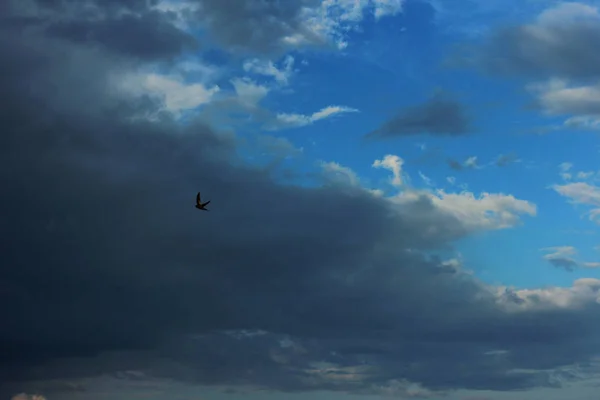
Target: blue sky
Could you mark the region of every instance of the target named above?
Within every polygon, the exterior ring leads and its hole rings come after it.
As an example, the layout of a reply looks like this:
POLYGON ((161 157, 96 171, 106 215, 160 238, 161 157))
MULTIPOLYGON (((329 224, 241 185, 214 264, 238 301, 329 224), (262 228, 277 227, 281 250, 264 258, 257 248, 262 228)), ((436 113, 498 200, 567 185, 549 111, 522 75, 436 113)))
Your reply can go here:
MULTIPOLYGON (((56 4, 33 0, 8 5, 10 26, 0 32, 0 52, 7 72, 0 85, 10 98, 0 116, 7 140, 0 169, 14 196, 4 212, 10 267, 0 270, 0 296, 5 296, 7 322, 0 332, 12 356, 0 359, 0 378, 12 392, 43 393, 49 399, 271 399, 420 398, 462 400, 592 399, 599 385, 600 221, 600 141, 600 2, 533 0, 291 0, 287 1, 209 0, 115 1, 115 5, 89 0, 90 13, 74 0, 56 4), (200 215, 181 206, 198 192, 211 201, 209 213, 200 215), (41 189, 48 198, 32 213, 32 194, 41 189)), ((26 393, 13 400, 33 400, 26 393)))
MULTIPOLYGON (((260 60, 264 64, 271 63, 272 73, 286 80, 285 87, 275 87, 259 103, 275 113, 311 114, 332 105, 347 107, 357 111, 337 114, 305 126, 276 130, 271 135, 288 140, 294 146, 303 150, 299 163, 309 169, 316 161, 334 162, 350 169, 373 189, 397 190, 385 183, 390 171, 372 168, 373 161, 387 154, 397 155, 405 161, 401 171, 409 177, 412 187, 429 190, 441 189, 453 193, 469 192, 477 197, 484 193, 497 193, 527 201, 536 206, 536 215, 526 215, 509 228, 478 234, 463 241, 459 247, 467 264, 471 258, 476 260, 474 271, 486 281, 519 287, 554 285, 569 286, 575 277, 600 277, 598 270, 567 271, 552 267, 543 257, 542 247, 575 246, 584 262, 597 262, 598 255, 594 248, 597 241, 595 224, 584 216, 585 207, 575 207, 550 187, 566 183, 559 175, 559 165, 565 162, 572 163, 574 172, 596 171, 595 159, 599 150, 594 133, 567 127, 541 134, 535 132, 563 123, 570 115, 548 116, 539 109, 528 107, 536 98, 525 87, 540 81, 520 76, 498 76, 472 68, 447 66, 448 60, 456 56, 458 46, 477 46, 484 42, 489 31, 513 24, 534 22, 540 13, 554 5, 549 2, 536 2, 516 16, 508 5, 479 10, 477 5, 461 7, 461 1, 442 6, 434 3, 409 1, 377 19, 373 15, 373 5, 364 9, 360 17, 342 32, 346 48, 335 50, 290 50, 273 58, 260 60), (438 91, 445 91, 463 107, 473 128, 467 135, 459 137, 433 137, 422 132, 378 142, 366 142, 363 137, 401 109, 425 102, 438 91), (475 156, 478 167, 457 171, 448 166, 447 159, 462 163, 475 156), (494 163, 502 156, 509 156, 507 165, 499 166, 494 163), (431 179, 433 186, 428 186, 420 174, 431 179), (291 67, 285 72, 286 59, 291 67)), ((227 80, 244 78, 256 85, 272 88, 277 77, 248 73, 242 66, 249 61, 241 57, 230 62, 231 70, 217 82, 224 87, 230 86, 227 80)), ((218 70, 210 55, 200 61, 218 70)), ((257 133, 257 129, 250 129, 247 134, 257 133)), ((337 12, 349 12, 341 6, 337 12)))

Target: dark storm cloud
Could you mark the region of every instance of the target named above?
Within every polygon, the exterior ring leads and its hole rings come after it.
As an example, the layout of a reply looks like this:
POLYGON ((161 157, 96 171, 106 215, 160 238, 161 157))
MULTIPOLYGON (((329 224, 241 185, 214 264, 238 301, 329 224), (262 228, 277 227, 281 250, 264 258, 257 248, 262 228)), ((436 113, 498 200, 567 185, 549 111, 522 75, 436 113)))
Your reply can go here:
POLYGON ((439 390, 465 387, 515 389, 548 384, 544 374, 506 374, 513 368, 546 368, 585 360, 597 350, 597 304, 576 311, 556 309, 507 312, 499 304, 519 305, 520 297, 508 291, 502 300, 475 279, 464 273, 439 273, 445 267, 439 259, 425 257, 420 251, 446 250, 469 232, 460 220, 438 208, 424 195, 400 207, 357 188, 337 185, 310 187, 279 184, 263 169, 245 164, 236 154, 238 139, 195 121, 181 126, 165 115, 153 123, 139 116, 154 114, 160 104, 113 91, 109 78, 133 67, 108 53, 109 48, 87 48, 79 44, 40 37, 14 26, 3 31, 0 42, 0 178, 2 182, 0 292, 0 381, 11 381, 16 391, 28 390, 22 380, 61 380, 141 369, 158 376, 203 383, 258 383, 275 389, 302 390, 317 387, 366 392, 401 376, 439 390), (348 369, 367 364, 372 368, 350 383, 327 374, 313 378, 313 360, 324 360, 348 369), (272 332, 242 342, 210 332, 228 329, 262 329, 272 332), (197 190, 212 201, 210 213, 201 214, 192 207, 197 190), (483 352, 505 348, 511 356, 491 360, 483 352), (289 334, 296 347, 284 341, 289 334))
POLYGON ((98 45, 125 56, 140 58, 144 60, 159 60, 179 55, 184 50, 196 46, 196 40, 176 26, 177 16, 172 12, 164 12, 151 8, 152 3, 148 1, 132 0, 100 2, 96 1, 58 1, 39 0, 31 2, 32 6, 27 7, 21 2, 10 3, 10 16, 5 18, 5 22, 14 26, 19 25, 24 28, 42 29, 46 34, 87 45, 98 45))
POLYGON ((467 134, 470 130, 470 122, 463 105, 455 100, 444 96, 436 95, 421 104, 409 107, 399 111, 394 117, 387 121, 380 127, 366 136, 369 137, 380 139, 423 134, 428 134, 434 136, 458 136, 467 134))
POLYGON ((484 47, 476 50, 482 52, 471 59, 475 64, 492 73, 526 75, 534 78, 559 76, 575 79, 595 79, 600 77, 600 18, 582 14, 589 13, 590 6, 574 3, 567 3, 553 9, 554 15, 546 13, 546 18, 541 18, 531 24, 506 27, 496 31, 488 38, 484 47), (571 13, 579 14, 579 18, 573 18, 571 13))
POLYGON ((192 47, 195 43, 195 39, 177 28, 173 24, 162 12, 152 11, 139 16, 133 15, 120 16, 110 19, 83 21, 78 20, 59 22, 48 26, 48 33, 67 39, 80 42, 84 44, 100 44, 125 55, 134 55, 147 60, 159 59, 179 55, 184 49, 192 47))

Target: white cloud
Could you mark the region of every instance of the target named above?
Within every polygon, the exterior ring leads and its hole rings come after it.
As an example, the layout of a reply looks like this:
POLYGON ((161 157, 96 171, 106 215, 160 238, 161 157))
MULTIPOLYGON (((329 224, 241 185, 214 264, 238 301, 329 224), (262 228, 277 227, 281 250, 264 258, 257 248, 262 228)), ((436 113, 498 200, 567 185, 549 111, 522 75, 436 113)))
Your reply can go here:
POLYGON ((594 269, 599 268, 600 268, 600 262, 585 262, 581 264, 584 268, 594 269))
POLYGON ((554 247, 543 248, 539 250, 543 251, 548 253, 542 257, 551 264, 556 267, 565 269, 569 271, 573 271, 580 264, 571 256, 575 256, 577 254, 577 250, 572 246, 558 246, 554 247))
POLYGON ((520 223, 520 215, 537 216, 537 209, 536 205, 528 201, 518 199, 511 195, 488 193, 483 193, 476 197, 474 193, 465 191, 458 193, 448 193, 441 189, 434 192, 413 190, 400 193, 394 200, 401 204, 414 201, 420 196, 424 196, 429 199, 436 208, 443 212, 456 218, 470 231, 490 230, 503 229, 513 227, 520 223))
POLYGON ((548 82, 543 83, 529 84, 528 89, 536 95, 541 105, 547 113, 552 115, 579 114, 586 116, 600 114, 600 85, 574 86, 569 86, 568 80, 560 79, 553 79, 548 82))
POLYGON ((174 21, 175 25, 179 28, 186 31, 190 31, 193 27, 190 25, 189 20, 186 16, 196 12, 199 10, 199 6, 192 1, 182 0, 160 0, 152 5, 153 9, 163 12, 168 12, 175 16, 174 21))
POLYGON ((568 2, 560 2, 540 13, 532 23, 520 26, 514 37, 515 42, 509 45, 513 49, 515 58, 510 64, 517 70, 541 73, 551 77, 546 82, 538 82, 527 85, 527 89, 536 97, 539 106, 547 115, 567 117, 562 125, 551 129, 569 128, 591 130, 600 129, 600 83, 596 80, 590 82, 589 77, 597 77, 596 69, 597 60, 594 45, 598 40, 600 21, 600 12, 598 7, 582 2, 568 2))
POLYGON ((420 171, 418 171, 418 173, 420 177, 423 181, 425 185, 429 186, 433 186, 433 181, 427 176, 420 171))
POLYGON ((340 49, 347 47, 348 43, 345 38, 345 33, 350 30, 357 29, 368 11, 372 12, 376 19, 380 19, 386 16, 392 16, 402 12, 404 0, 323 0, 318 7, 306 7, 303 11, 303 27, 292 35, 284 38, 283 42, 291 47, 298 47, 312 43, 322 43, 333 42, 340 49))
POLYGON ((553 185, 551 188, 561 195, 568 198, 572 202, 576 204, 581 204, 591 206, 593 206, 589 213, 591 220, 597 220, 600 215, 600 187, 584 182, 575 182, 562 185, 553 185))
POLYGON ((185 61, 182 61, 173 68, 178 71, 182 74, 189 75, 193 76, 197 81, 204 83, 214 81, 219 78, 223 71, 223 69, 194 60, 189 60, 185 61))
POLYGON ((581 180, 587 180, 592 178, 597 174, 593 171, 578 171, 576 175, 576 179, 581 180))
POLYGON ((389 154, 384 156, 384 158, 380 160, 375 160, 372 165, 372 167, 377 168, 383 168, 388 170, 392 172, 393 176, 391 181, 394 186, 401 186, 403 183, 402 171, 402 167, 404 163, 403 159, 396 155, 389 154))
POLYGON ((278 113, 275 119, 266 124, 265 128, 269 130, 274 130, 300 127, 312 124, 314 122, 328 118, 338 114, 357 112, 359 111, 356 109, 344 106, 328 106, 310 115, 291 113, 278 113))
POLYGON ((215 85, 209 87, 205 84, 200 82, 192 83, 185 82, 181 76, 177 75, 163 75, 155 73, 131 73, 125 75, 113 77, 113 83, 116 89, 127 93, 136 96, 148 95, 161 98, 164 102, 165 109, 176 115, 184 111, 195 109, 210 102, 213 98, 220 90, 219 86, 215 85))
POLYGON ((467 159, 464 163, 464 166, 468 168, 478 168, 478 165, 477 156, 472 156, 468 158, 467 159))
POLYGON ((277 67, 272 61, 256 59, 251 59, 244 62, 243 67, 244 71, 271 77, 280 85, 287 85, 293 72, 294 60, 292 56, 288 55, 284 59, 280 68, 277 67))
POLYGON ((516 312, 539 311, 558 309, 579 309, 584 307, 591 303, 600 303, 600 280, 591 278, 583 278, 574 281, 573 286, 569 287, 552 287, 537 289, 526 289, 512 290, 506 287, 500 286, 493 288, 497 293, 497 301, 501 305, 508 311, 516 312), (512 301, 505 295, 507 288, 511 296, 512 296, 520 301, 512 301))
MULTIPOLYGON (((520 223, 522 215, 537 216, 537 209, 536 205, 528 201, 518 199, 511 195, 487 193, 483 193, 476 197, 474 193, 465 191, 458 193, 448 193, 443 190, 436 191, 410 188, 404 186, 399 193, 385 198, 393 205, 397 205, 400 213, 414 208, 405 206, 418 204, 423 199, 430 201, 437 217, 423 222, 429 225, 430 234, 434 234, 439 229, 438 224, 443 221, 445 216, 457 219, 464 230, 459 235, 480 231, 503 229, 513 227, 520 223)), ((327 178, 334 182, 359 186, 360 180, 356 173, 351 169, 334 162, 322 162, 320 165, 327 178)), ((376 168, 384 168, 393 172, 393 183, 400 188, 402 184, 402 169, 403 161, 400 157, 393 155, 386 155, 383 159, 375 161, 372 166, 376 168)), ((383 197, 382 190, 363 189, 379 197, 383 197)), ((403 178, 408 179, 408 174, 403 178)))
POLYGON ((569 128, 576 128, 588 130, 600 130, 600 116, 574 116, 576 117, 571 117, 564 121, 564 126, 569 128))
MULTIPOLYGON (((560 25, 566 22, 574 22, 583 21, 589 19, 596 20, 600 20, 600 14, 597 8, 586 4, 574 2, 564 2, 552 8, 545 10, 537 17, 538 26, 538 32, 540 27, 549 28, 556 25, 560 25)), ((544 30, 539 34, 548 35, 553 34, 544 30)))
POLYGON ((547 247, 540 250, 550 253, 544 255, 544 259, 551 259, 559 257, 571 256, 577 254, 577 250, 572 246, 556 246, 552 247, 547 247))
POLYGON ((567 172, 571 170, 573 166, 573 164, 569 162, 564 162, 558 165, 559 169, 563 172, 567 172))
POLYGON ((398 14, 403 10, 403 6, 404 0, 374 0, 375 10, 374 14, 376 18, 379 18, 390 15, 392 16, 398 14))
POLYGON ((208 88, 202 84, 198 83, 187 84, 183 82, 176 77, 169 77, 156 74, 148 74, 145 79, 144 86, 150 91, 164 96, 166 108, 170 111, 174 112, 178 112, 195 108, 210 101, 214 95, 221 89, 217 86, 208 88))
POLYGON ((565 80, 561 79, 554 79, 548 82, 532 84, 528 85, 528 90, 535 95, 540 106, 545 113, 551 115, 571 115, 563 123, 563 127, 570 128, 593 130, 600 129, 600 84, 595 84, 572 86, 565 80))
POLYGON ((258 104, 269 92, 269 90, 266 86, 260 85, 248 78, 235 78, 230 81, 233 86, 238 99, 241 104, 251 109, 256 108, 258 104))
POLYGON ((320 166, 324 174, 325 178, 335 183, 346 184, 353 186, 359 185, 359 179, 356 173, 350 168, 343 166, 338 163, 334 162, 321 162, 320 166))
POLYGON ((570 180, 572 179, 572 175, 570 172, 574 164, 566 162, 562 162, 564 163, 559 164, 560 176, 563 180, 570 180))

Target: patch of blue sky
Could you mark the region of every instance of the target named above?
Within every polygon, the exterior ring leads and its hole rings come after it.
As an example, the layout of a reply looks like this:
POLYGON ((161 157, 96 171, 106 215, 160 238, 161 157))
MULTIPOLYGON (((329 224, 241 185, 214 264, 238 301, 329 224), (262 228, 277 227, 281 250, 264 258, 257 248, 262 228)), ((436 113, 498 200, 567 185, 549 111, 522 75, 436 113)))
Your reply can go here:
MULTIPOLYGON (((280 69, 288 55, 294 58, 293 71, 285 85, 278 84, 272 77, 246 71, 242 68, 244 57, 235 60, 239 68, 220 75, 215 82, 225 91, 232 92, 231 78, 249 77, 254 83, 268 88, 269 92, 260 102, 260 106, 276 114, 294 114, 306 118, 329 106, 348 107, 359 111, 343 113, 297 127, 268 131, 258 121, 237 128, 237 133, 253 140, 262 133, 286 140, 302 152, 295 155, 275 156, 250 150, 240 150, 252 164, 268 168, 276 164, 282 171, 274 173, 278 181, 306 185, 315 185, 320 162, 334 162, 355 172, 364 186, 380 189, 391 195, 399 190, 390 184, 390 171, 372 168, 373 162, 387 154, 399 155, 404 161, 403 170, 410 178, 410 185, 453 192, 470 191, 477 197, 482 193, 502 193, 537 204, 537 217, 524 216, 522 224, 510 229, 487 232, 461 241, 457 246, 468 264, 481 266, 475 272, 485 281, 525 287, 553 285, 567 286, 577 277, 599 276, 596 270, 579 269, 569 272, 550 266, 540 248, 569 245, 577 247, 579 259, 595 262, 596 228, 586 215, 584 207, 574 208, 549 186, 560 182, 558 164, 573 161, 578 171, 596 170, 597 149, 590 149, 589 133, 559 130, 566 117, 544 115, 534 107, 532 94, 526 90, 526 80, 513 78, 493 78, 469 69, 450 67, 444 63, 453 53, 457 44, 474 44, 483 36, 475 33, 508 16, 512 22, 530 20, 532 15, 524 12, 490 12, 481 7, 471 35, 460 34, 461 43, 456 29, 448 29, 463 19, 466 30, 470 24, 462 13, 452 22, 434 6, 425 2, 406 2, 403 13, 376 20, 367 13, 358 30, 346 32, 347 48, 337 53, 318 51, 292 52, 272 61, 280 69), (363 136, 377 128, 401 109, 425 101, 438 90, 443 90, 463 105, 472 122, 473 132, 462 137, 435 137, 424 135, 410 135, 382 141, 363 141, 363 136), (465 166, 459 171, 450 168, 448 160, 464 164, 471 157, 477 157, 476 169, 465 166), (515 154, 516 159, 503 166, 496 165, 499 157, 515 154)), ((203 53, 203 62, 214 65, 230 65, 232 57, 215 50, 203 53)))

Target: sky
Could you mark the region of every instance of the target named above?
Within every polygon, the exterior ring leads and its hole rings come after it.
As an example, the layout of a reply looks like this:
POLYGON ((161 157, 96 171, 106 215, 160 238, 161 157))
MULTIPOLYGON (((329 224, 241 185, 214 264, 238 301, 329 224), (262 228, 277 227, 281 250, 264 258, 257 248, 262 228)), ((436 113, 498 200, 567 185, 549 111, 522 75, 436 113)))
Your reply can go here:
POLYGON ((465 400, 594 399, 600 385, 600 166, 600 1, 500 0, 4 0, 0 5, 0 179, 2 183, 0 290, 0 398, 19 400, 264 400, 277 399, 360 400, 401 399, 465 400), (208 213, 194 208, 197 191, 208 204, 208 213))

